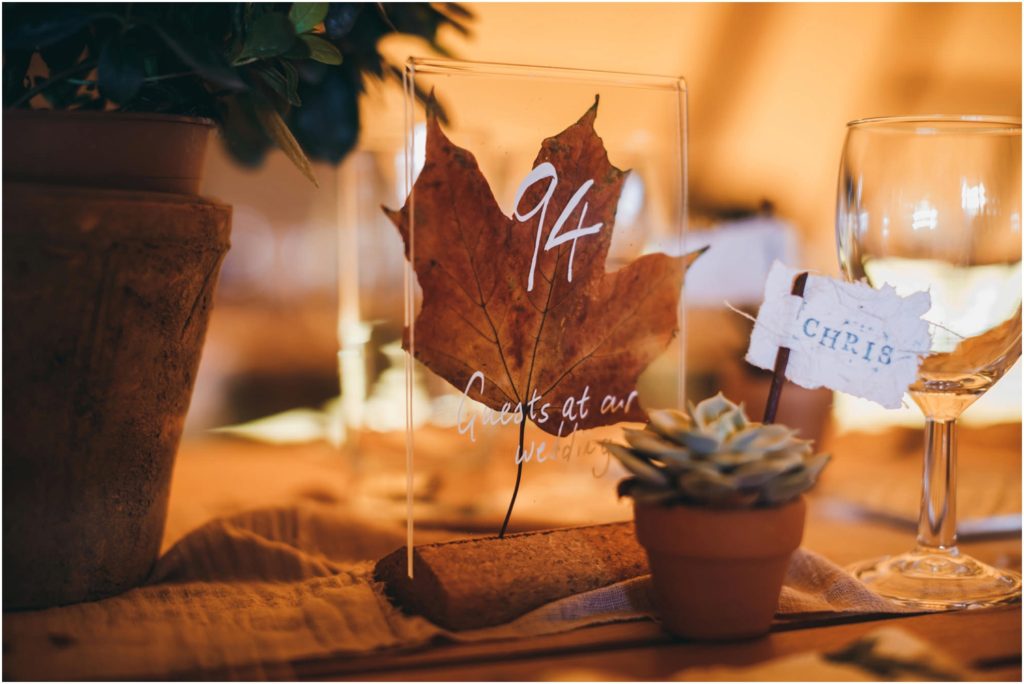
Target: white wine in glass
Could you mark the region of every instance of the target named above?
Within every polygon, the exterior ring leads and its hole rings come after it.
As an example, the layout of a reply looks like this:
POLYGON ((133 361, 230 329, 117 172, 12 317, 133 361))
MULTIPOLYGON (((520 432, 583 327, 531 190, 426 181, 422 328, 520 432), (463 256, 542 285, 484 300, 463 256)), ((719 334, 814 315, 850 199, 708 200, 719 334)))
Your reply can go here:
POLYGON ((953 608, 992 605, 1020 599, 1021 583, 1019 574, 996 569, 961 553, 956 544, 956 420, 962 412, 999 380, 1021 355, 1021 131, 1020 118, 973 116, 867 118, 848 124, 839 177, 836 228, 839 262, 847 278, 879 287, 889 283, 902 295, 928 290, 933 304, 924 318, 931 323, 931 349, 919 351, 925 356, 909 394, 925 415, 925 448, 921 505, 916 548, 901 555, 862 562, 853 568, 856 575, 878 593, 908 605, 924 608, 953 608))

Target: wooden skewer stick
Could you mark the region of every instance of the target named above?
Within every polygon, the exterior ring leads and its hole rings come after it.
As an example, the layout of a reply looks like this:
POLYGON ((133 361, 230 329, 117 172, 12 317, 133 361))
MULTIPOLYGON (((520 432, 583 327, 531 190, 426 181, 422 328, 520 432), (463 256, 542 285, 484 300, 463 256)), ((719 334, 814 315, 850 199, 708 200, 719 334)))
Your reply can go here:
MULTIPOLYGON (((790 349, 786 347, 780 347, 777 352, 770 389, 767 401, 763 420, 763 424, 769 424, 775 421, 778 405, 785 380, 785 372, 789 361, 790 349)), ((809 272, 802 272, 795 277, 791 293, 796 296, 803 296, 809 272)))

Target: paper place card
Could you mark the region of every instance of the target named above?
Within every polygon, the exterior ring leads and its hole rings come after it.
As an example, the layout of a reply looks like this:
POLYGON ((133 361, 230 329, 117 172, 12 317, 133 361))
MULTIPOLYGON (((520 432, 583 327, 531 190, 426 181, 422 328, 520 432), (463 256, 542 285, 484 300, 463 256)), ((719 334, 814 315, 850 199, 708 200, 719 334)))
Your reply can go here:
POLYGON ((850 283, 822 276, 808 275, 803 297, 791 294, 794 279, 799 272, 776 261, 768 275, 763 303, 756 320, 746 360, 757 367, 773 371, 778 349, 785 346, 791 350, 785 374, 790 381, 809 389, 826 387, 873 401, 887 408, 899 408, 908 386, 915 380, 922 356, 930 350, 929 324, 921 318, 932 306, 928 292, 918 292, 902 298, 890 285, 875 289, 863 283, 850 283))

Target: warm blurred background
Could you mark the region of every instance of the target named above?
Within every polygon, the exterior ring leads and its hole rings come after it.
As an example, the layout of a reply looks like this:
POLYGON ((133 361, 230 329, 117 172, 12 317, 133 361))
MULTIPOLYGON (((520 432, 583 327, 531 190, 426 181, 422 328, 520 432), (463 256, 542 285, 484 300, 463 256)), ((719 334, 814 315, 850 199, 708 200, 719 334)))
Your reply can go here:
MULTIPOLYGON (((379 208, 400 206, 405 197, 406 98, 395 77, 384 84, 369 78, 359 102, 359 143, 338 167, 316 162, 316 188, 282 151, 271 151, 257 168, 244 168, 219 144, 211 145, 201 194, 233 209, 231 248, 223 263, 181 447, 175 462, 163 542, 164 551, 201 526, 184 552, 166 554, 185 574, 156 575, 173 582, 216 577, 218 530, 225 530, 230 583, 259 580, 259 600, 185 583, 181 602, 161 586, 152 630, 198 665, 210 651, 197 647, 205 630, 276 632, 289 639, 302 594, 289 594, 272 620, 251 607, 278 600, 263 590, 284 542, 314 559, 317 595, 305 622, 320 635, 334 629, 320 590, 348 595, 348 588, 318 575, 332 549, 353 549, 346 560, 378 558, 405 542, 411 510, 417 543, 495 532, 510 518, 512 532, 632 518, 632 503, 615 495, 624 471, 597 442, 621 437, 621 426, 606 426, 548 444, 548 453, 516 473, 517 425, 480 429, 473 444, 454 428, 459 392, 421 366, 410 369, 401 345, 407 279, 401 239, 379 208), (411 451, 405 428, 407 399, 417 427, 411 451), (204 596, 223 600, 225 618, 203 607, 204 596), (175 628, 186 616, 204 631, 175 628), (515 514, 504 518, 515 487, 515 514), (262 526, 273 530, 263 551, 262 526)), ((695 402, 721 391, 760 420, 771 377, 743 360, 771 261, 838 277, 834 222, 839 161, 848 121, 881 115, 1021 114, 1021 3, 1017 3, 658 3, 495 3, 443 8, 469 27, 462 33, 446 22, 436 43, 459 60, 659 75, 686 79, 688 199, 686 249, 712 245, 686 277, 684 327, 686 396, 695 402)), ((380 47, 392 65, 442 56, 413 35, 431 35, 439 20, 420 4, 334 3, 307 30, 335 24, 338 46, 296 31, 282 4, 238 4, 233 15, 253 24, 234 61, 250 77, 283 95, 276 110, 257 103, 260 88, 237 92, 211 86, 166 36, 165 57, 190 69, 145 78, 118 51, 153 36, 159 21, 133 23, 141 4, 128 3, 90 29, 113 34, 96 58, 71 16, 70 47, 35 56, 37 24, 29 21, 22 72, 14 94, 14 104, 95 86, 101 106, 114 107, 99 72, 123 76, 148 97, 171 79, 207 99, 250 104, 226 129, 235 141, 271 144, 270 133, 290 125, 313 158, 330 158, 309 143, 348 141, 356 80, 381 67, 372 48, 377 35, 391 31, 380 47), (288 40, 267 53, 292 70, 279 72, 247 54, 258 23, 269 17, 288 40), (39 68, 83 57, 62 83, 39 68), (328 50, 323 65, 308 60, 299 39, 328 50), (97 82, 76 78, 97 65, 97 82)), ((812 495, 804 546, 839 564, 907 549, 917 524, 924 443, 921 412, 909 403, 895 412, 832 392, 786 385, 778 416, 833 457, 812 495)), ((678 250, 677 89, 634 88, 604 80, 596 126, 614 165, 633 170, 620 194, 608 267, 615 268, 643 252, 678 250)), ((445 128, 455 142, 474 151, 499 204, 506 213, 542 137, 555 134, 592 104, 596 81, 548 80, 539 96, 538 79, 519 79, 518 98, 506 84, 435 72, 439 99, 451 117, 445 128)), ((1020 569, 1021 479, 1021 363, 963 415, 959 444, 957 529, 966 552, 998 567, 1020 569)), ((76 408, 72 446, 95 424, 125 454, 108 457, 102 440, 83 461, 70 446, 58 456, 90 473, 90 487, 73 477, 54 489, 50 476, 80 471, 39 466, 34 442, 19 463, 38 476, 24 487, 70 537, 65 510, 78 510, 102 540, 112 519, 144 517, 152 529, 166 499, 130 484, 159 472, 121 432, 172 442, 178 422, 135 423, 131 415, 108 423, 60 381, 49 391, 76 408), (65 489, 78 498, 54 506, 65 489)), ((678 345, 651 364, 637 385, 646 406, 665 406, 677 399, 678 345)), ((68 666, 94 642, 65 635, 68 613, 45 611, 28 643, 48 646, 68 666)), ((232 34, 204 16, 229 16, 207 3, 182 3, 183 26, 201 26, 222 42, 232 34)), ((147 391, 131 364, 119 369, 117 399, 129 406, 147 391)), ((128 619, 96 603, 106 625, 126 632, 124 646, 139 643, 134 603, 128 619)), ((31 544, 51 542, 34 514, 17 516, 4 516, 31 544)), ((144 546, 133 533, 127 543, 75 541, 84 558, 144 546)), ((88 357, 90 383, 98 351, 81 352, 70 322, 63 338, 42 325, 40 337, 74 340, 74 364, 88 357)), ((139 305, 100 268, 103 295, 139 305)), ((38 410, 28 434, 49 433, 48 413, 38 410)), ((20 3, 45 28, 52 8, 20 3)), ((243 657, 279 653, 231 640, 243 657)), ((79 562, 60 562, 46 570, 56 575, 80 572, 79 562)), ((91 649, 115 663, 128 647, 91 649)), ((90 326, 106 325, 106 308, 93 306, 90 326)), ((174 348, 161 308, 158 340, 174 348)), ((56 355, 47 372, 79 367, 56 355)), ((242 670, 242 676, 279 676, 276 670, 242 670)), ((154 353, 150 365, 161 370, 172 364, 154 353)), ((338 613, 349 625, 369 624, 360 617, 338 613)), ((22 563, 32 586, 38 564, 22 563)), ((121 327, 110 325, 111 340, 121 341, 121 327)), ((46 160, 27 143, 29 160, 46 160)), ((339 156, 346 145, 324 145, 339 156)))
MULTIPOLYGON (((1019 4, 513 4, 468 4, 475 18, 471 37, 452 32, 441 37, 456 56, 467 60, 562 66, 684 76, 689 88, 689 152, 691 231, 734 225, 767 203, 774 209, 770 227, 779 231, 784 259, 836 275, 833 224, 835 181, 845 122, 856 118, 888 114, 979 113, 1021 115, 1021 9, 1019 4)), ((358 151, 340 169, 318 166, 321 187, 315 190, 280 153, 273 153, 260 170, 239 169, 218 147, 209 160, 204 193, 234 205, 233 247, 226 261, 188 425, 190 434, 296 407, 315 407, 338 394, 337 227, 353 220, 354 188, 382 182, 358 151)), ((723 310, 704 274, 695 270, 693 289, 698 309, 689 328, 691 374, 738 375, 739 365, 721 363, 723 353, 739 359, 745 336, 742 319, 723 310), (704 314, 731 322, 700 325, 704 314)), ((359 234, 361 299, 400 305, 400 245, 385 225, 375 224, 359 234)), ((361 150, 398 149, 404 119, 399 86, 373 86, 361 103, 361 150)), ((1019 369, 965 416, 989 410, 994 420, 1019 419, 1019 369)), ((383 48, 395 64, 410 56, 430 56, 427 46, 413 39, 392 37, 383 48)), ((709 391, 715 383, 731 388, 749 377, 704 377, 695 391, 709 391)), ((731 291, 731 304, 757 304, 738 295, 731 291)), ((868 422, 888 417, 871 411, 868 422)))

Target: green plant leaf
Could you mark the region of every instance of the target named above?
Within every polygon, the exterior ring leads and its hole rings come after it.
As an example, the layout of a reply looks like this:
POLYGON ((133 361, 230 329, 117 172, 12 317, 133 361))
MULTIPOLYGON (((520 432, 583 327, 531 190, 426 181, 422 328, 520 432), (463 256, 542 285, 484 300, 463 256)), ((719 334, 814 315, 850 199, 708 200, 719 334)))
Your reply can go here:
POLYGON ((235 93, 222 98, 219 103, 221 118, 223 122, 221 133, 224 142, 233 159, 242 165, 255 168, 261 164, 268 149, 274 145, 267 134, 256 112, 256 107, 250 93, 235 93))
POLYGON ((324 72, 318 84, 300 80, 298 91, 303 103, 302 107, 290 111, 287 120, 289 127, 310 159, 325 161, 337 165, 355 145, 360 127, 360 118, 358 104, 358 84, 354 82, 347 69, 330 67, 308 60, 302 64, 304 71, 320 70, 324 72))
POLYGON ((100 54, 98 65, 98 78, 100 95, 116 103, 123 104, 135 97, 142 85, 146 74, 142 57, 138 51, 126 44, 119 38, 115 38, 106 44, 100 54))
POLYGON ((282 58, 292 60, 305 60, 310 58, 310 53, 309 48, 303 40, 296 40, 286 52, 281 55, 282 58))
POLYGON ((277 94, 285 101, 294 106, 301 106, 301 102, 295 89, 295 85, 289 81, 289 75, 280 71, 271 64, 266 62, 259 62, 251 65, 253 75, 271 90, 277 94))
POLYGON ((342 54, 335 46, 328 41, 318 36, 310 34, 299 35, 299 37, 309 49, 309 58, 322 63, 332 65, 338 65, 342 63, 342 54))
POLYGON ((294 27, 295 32, 299 34, 305 33, 311 30, 326 19, 328 11, 328 3, 309 3, 297 2, 292 4, 288 17, 294 27))
POLYGON ((200 76, 218 86, 234 92, 243 92, 247 88, 238 74, 226 61, 225 57, 212 44, 183 39, 169 32, 156 23, 147 24, 157 33, 171 51, 187 66, 193 69, 200 76))
POLYGON ((319 184, 316 178, 309 160, 278 112, 270 107, 257 107, 257 114, 264 129, 268 135, 284 152, 303 175, 319 189, 319 184))
POLYGON ((52 45, 79 32, 90 23, 91 17, 80 9, 86 5, 54 8, 34 3, 13 4, 5 8, 5 16, 3 24, 3 41, 5 50, 16 49, 24 49, 35 50, 52 45))
POLYGON ((297 106, 301 106, 302 102, 298 93, 299 79, 298 71, 294 64, 287 60, 280 60, 279 64, 282 69, 286 79, 287 89, 287 99, 293 104, 297 106))
POLYGON ((250 27, 241 53, 234 59, 234 64, 239 65, 262 59, 278 56, 288 51, 295 42, 296 36, 294 27, 286 15, 276 12, 269 12, 256 18, 250 27))

